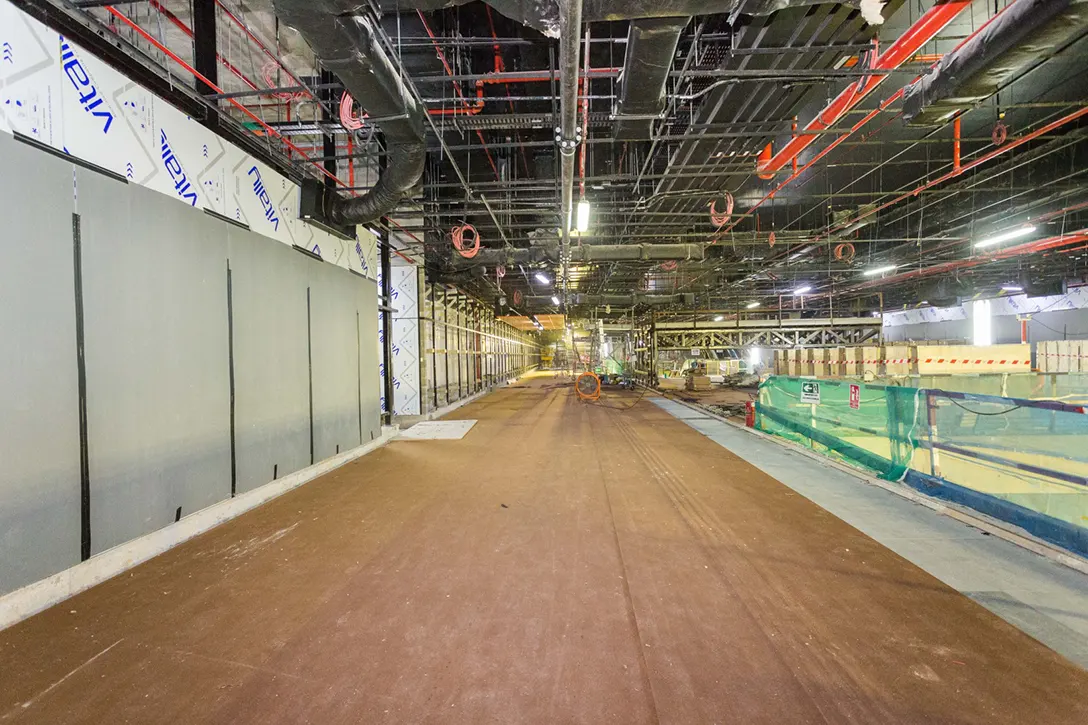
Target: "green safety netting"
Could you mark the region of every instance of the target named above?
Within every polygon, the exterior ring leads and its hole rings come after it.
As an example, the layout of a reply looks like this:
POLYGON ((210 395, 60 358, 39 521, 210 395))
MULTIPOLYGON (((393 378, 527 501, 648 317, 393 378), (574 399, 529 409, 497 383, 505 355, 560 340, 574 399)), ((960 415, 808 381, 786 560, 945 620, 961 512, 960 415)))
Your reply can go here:
MULTIPOLYGON (((910 470, 956 488, 935 493, 1020 525, 1037 534, 1078 551, 1088 551, 1088 417, 1081 402, 999 396, 986 393, 872 384, 856 381, 771 376, 760 386, 757 402, 757 427, 765 432, 795 441, 826 455, 866 467, 887 480, 901 480, 910 470)), ((1044 381, 1054 391, 1067 383, 1044 381)), ((1036 393, 1038 382, 1023 388, 1036 393)))
POLYGON ((925 421, 920 390, 912 388, 832 380, 818 380, 773 376, 760 385, 757 403, 757 426, 763 431, 801 443, 828 455, 862 465, 889 480, 900 480, 911 464, 918 444, 919 424, 925 421))

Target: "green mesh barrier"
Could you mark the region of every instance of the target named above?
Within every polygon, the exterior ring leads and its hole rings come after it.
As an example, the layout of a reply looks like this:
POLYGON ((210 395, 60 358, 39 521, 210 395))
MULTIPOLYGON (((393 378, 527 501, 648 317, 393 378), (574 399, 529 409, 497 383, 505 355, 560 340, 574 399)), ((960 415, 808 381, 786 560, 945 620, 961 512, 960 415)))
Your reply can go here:
POLYGON ((757 427, 762 431, 798 442, 832 457, 866 467, 887 480, 899 480, 911 465, 917 448, 920 425, 926 420, 920 390, 913 388, 865 384, 860 382, 808 379, 773 376, 760 385, 757 401, 757 427))
POLYGON ((760 386, 756 405, 758 429, 800 443, 828 456, 862 466, 891 481, 904 478, 927 493, 968 506, 1021 527, 1038 536, 1088 556, 1088 407, 1082 403, 1083 380, 1057 375, 969 377, 952 381, 960 390, 865 384, 859 381, 816 379, 771 376, 760 386), (1020 390, 1034 397, 1009 397, 1008 390, 1020 390), (1006 396, 990 393, 997 384, 1006 396), (1040 400, 1039 393, 1054 396, 1040 400), (906 476, 913 471, 925 477, 906 476))

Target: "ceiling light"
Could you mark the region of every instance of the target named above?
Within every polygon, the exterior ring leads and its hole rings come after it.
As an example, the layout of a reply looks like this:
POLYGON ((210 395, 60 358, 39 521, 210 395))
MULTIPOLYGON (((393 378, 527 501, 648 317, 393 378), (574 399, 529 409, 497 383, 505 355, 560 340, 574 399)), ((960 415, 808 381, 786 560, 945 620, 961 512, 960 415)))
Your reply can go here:
POLYGON ((715 317, 714 316, 714 321, 717 322, 723 321, 725 316, 719 315, 715 317))
POLYGON ((590 203, 584 199, 579 202, 577 208, 577 228, 579 232, 585 232, 589 229, 590 203))
POLYGON ((1032 225, 1028 225, 1004 232, 975 243, 975 248, 982 248, 991 246, 1030 234, 1036 231, 1036 227, 1032 225))
POLYGON ((551 298, 553 305, 558 306, 560 305, 560 301, 558 297, 553 295, 551 298))
POLYGON ((534 276, 540 283, 545 284, 550 284, 550 280, 541 272, 537 272, 534 276))
POLYGON ((1000 287, 1002 291, 1011 292, 1023 292, 1023 286, 1011 285, 1004 285, 1000 287))
POLYGON ((880 267, 867 270, 863 272, 863 275, 868 276, 875 276, 883 274, 889 272, 894 271, 897 267, 897 265, 888 265, 880 267))
POLYGON ((804 286, 794 290, 793 293, 794 296, 802 295, 811 291, 813 287, 809 286, 804 286))
POLYGON ((761 303, 757 301, 749 302, 746 306, 747 309, 753 309, 759 307, 761 303))

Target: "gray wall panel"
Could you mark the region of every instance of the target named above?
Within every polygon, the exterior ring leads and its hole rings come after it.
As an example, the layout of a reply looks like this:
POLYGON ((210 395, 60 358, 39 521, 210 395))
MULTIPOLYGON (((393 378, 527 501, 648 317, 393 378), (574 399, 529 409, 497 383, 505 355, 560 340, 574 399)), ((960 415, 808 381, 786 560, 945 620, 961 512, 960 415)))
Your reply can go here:
POLYGON ((310 464, 310 369, 307 357, 306 289, 311 289, 315 461, 371 440, 380 433, 376 285, 370 281, 183 205, 176 199, 93 172, 0 135, 0 169, 19 169, 18 175, 0 172, 0 329, 0 534, 0 595, 75 565, 80 561, 81 499, 72 211, 81 216, 89 472, 91 553, 98 553, 173 523, 178 507, 185 516, 231 495, 231 454, 227 265, 230 257, 234 322, 236 491, 244 492, 272 480, 274 465, 281 476, 310 464))
POLYGON ((309 261, 296 251, 241 229, 231 229, 229 255, 232 274, 235 381, 235 431, 237 466, 237 492, 242 493, 271 481, 275 475, 283 476, 310 465, 306 297, 309 261))
POLYGON ((78 563, 80 556, 80 465, 74 288, 73 284, 72 164, 41 153, 0 133, 0 216, 5 222, 0 234, 0 470, 0 595, 78 563))
POLYGON ((313 261, 310 267, 314 439, 315 461, 323 459, 354 447, 360 444, 357 374, 361 341, 356 332, 357 327, 355 287, 362 281, 346 270, 313 261))
POLYGON ((228 225, 154 191, 78 171, 79 210, 83 218, 83 256, 91 491, 92 551, 96 553, 171 523, 179 506, 183 516, 230 496, 229 398, 226 297, 226 240, 228 225))
POLYGON ((356 298, 359 313, 358 317, 360 348, 359 371, 359 392, 361 399, 363 443, 378 437, 381 431, 380 398, 379 387, 373 384, 377 376, 378 362, 380 356, 378 338, 378 322, 376 312, 378 292, 376 283, 372 280, 359 278, 356 282, 357 287, 356 298))

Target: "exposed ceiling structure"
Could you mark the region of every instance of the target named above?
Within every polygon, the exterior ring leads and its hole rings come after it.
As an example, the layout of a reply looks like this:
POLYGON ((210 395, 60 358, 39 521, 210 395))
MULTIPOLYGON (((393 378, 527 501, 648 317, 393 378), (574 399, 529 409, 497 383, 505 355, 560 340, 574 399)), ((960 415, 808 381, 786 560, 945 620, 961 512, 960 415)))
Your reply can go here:
POLYGON ((860 312, 1023 289, 1041 294, 1082 282, 1088 263, 1088 196, 1085 117, 1088 113, 1088 3, 1075 0, 897 1, 856 4, 795 2, 789 0, 527 1, 390 0, 348 3, 337 0, 155 0, 116 4, 95 0, 60 6, 41 0, 20 0, 20 4, 100 35, 117 61, 211 120, 299 180, 307 179, 313 204, 330 225, 364 223, 389 230, 425 257, 430 279, 456 283, 486 299, 506 299, 515 314, 625 313, 634 308, 726 310, 756 307, 860 312), (564 238, 566 193, 590 206, 588 230, 564 238))

